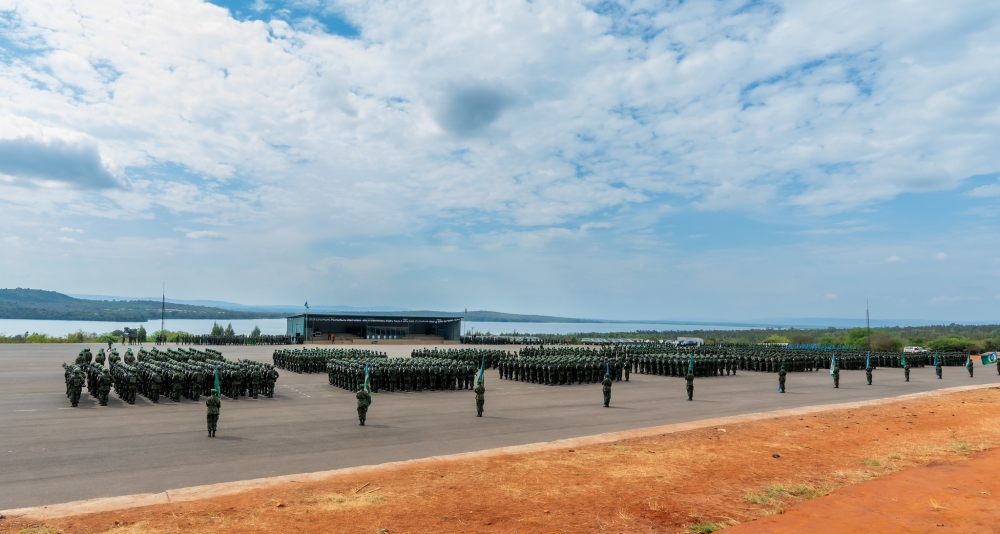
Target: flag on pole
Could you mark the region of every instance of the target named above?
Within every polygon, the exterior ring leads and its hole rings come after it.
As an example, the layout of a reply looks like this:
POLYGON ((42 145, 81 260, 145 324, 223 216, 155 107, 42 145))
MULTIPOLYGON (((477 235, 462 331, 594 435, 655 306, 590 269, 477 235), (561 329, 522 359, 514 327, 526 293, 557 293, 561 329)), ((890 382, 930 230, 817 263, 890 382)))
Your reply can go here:
POLYGON ((901 357, 900 364, 903 367, 907 366, 906 365, 906 357, 904 352, 901 357))
POLYGON ((481 362, 481 366, 478 378, 477 379, 477 383, 484 383, 484 381, 485 359, 483 358, 481 362))
POLYGON ((993 353, 985 354, 981 355, 981 361, 982 365, 988 365, 997 363, 997 353, 995 350, 993 353))
POLYGON ((692 355, 689 360, 688 372, 691 374, 695 373, 694 372, 694 360, 692 355))
POLYGON ((218 370, 218 366, 216 363, 214 373, 214 383, 216 391, 219 396, 221 396, 221 391, 220 380, 218 370))
POLYGON ((870 368, 871 367, 870 363, 871 355, 870 350, 867 354, 866 365, 866 369, 870 368))
POLYGON ((307 300, 304 304, 305 308, 308 309, 309 309, 308 301, 307 300))
POLYGON ((609 377, 610 375, 610 364, 608 363, 606 363, 606 372, 609 377))
POLYGON ((830 366, 830 375, 833 376, 834 374, 836 356, 835 352, 832 356, 830 366))

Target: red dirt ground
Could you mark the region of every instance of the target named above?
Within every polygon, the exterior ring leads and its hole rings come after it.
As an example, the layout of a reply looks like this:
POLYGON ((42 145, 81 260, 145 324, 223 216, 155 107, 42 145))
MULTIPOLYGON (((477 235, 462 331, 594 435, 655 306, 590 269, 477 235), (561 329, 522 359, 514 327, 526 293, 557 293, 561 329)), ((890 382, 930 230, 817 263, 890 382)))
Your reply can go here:
POLYGON ((36 532, 188 533, 237 534, 287 532, 402 533, 425 532, 704 532, 738 523, 754 522, 737 528, 782 532, 801 531, 795 522, 784 531, 783 520, 812 520, 808 528, 817 532, 850 532, 862 525, 879 525, 879 532, 909 532, 911 524, 895 519, 902 512, 886 498, 895 498, 946 525, 986 525, 997 518, 973 492, 993 490, 989 469, 998 465, 996 453, 981 454, 1000 439, 1000 387, 759 421, 569 449, 447 461, 427 461, 360 474, 339 475, 319 482, 295 483, 202 500, 78 516, 40 522, 15 517, 0 521, 0 533, 12 533, 30 527, 36 532), (831 530, 833 523, 824 524, 828 516, 860 516, 867 509, 879 516, 831 530), (864 482, 834 495, 788 509, 788 516, 772 516, 796 503, 864 482), (955 493, 937 492, 935 485, 922 486, 925 476, 960 489, 955 493), (933 462, 953 462, 954 466, 902 471, 927 466, 933 462), (845 508, 824 512, 824 503, 842 503, 845 508), (939 507, 927 511, 932 496, 939 507), (868 482, 901 470, 900 475, 868 482))
POLYGON ((1000 451, 991 449, 964 463, 936 463, 891 474, 877 480, 843 488, 830 495, 794 505, 780 514, 736 526, 723 532, 735 534, 770 533, 881 533, 892 532, 925 533, 960 532, 969 534, 1000 532, 1000 479, 997 475, 1000 464, 1000 451))

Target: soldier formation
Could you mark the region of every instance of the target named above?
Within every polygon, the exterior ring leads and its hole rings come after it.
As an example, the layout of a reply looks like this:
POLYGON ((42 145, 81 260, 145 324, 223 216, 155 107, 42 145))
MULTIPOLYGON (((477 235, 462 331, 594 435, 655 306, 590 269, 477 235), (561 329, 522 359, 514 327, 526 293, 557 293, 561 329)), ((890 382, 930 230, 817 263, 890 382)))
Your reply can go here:
POLYGON ((84 384, 91 396, 97 398, 101 406, 107 406, 109 393, 113 390, 120 399, 128 404, 134 404, 139 394, 157 404, 162 395, 177 403, 183 398, 197 401, 202 396, 211 396, 217 374, 221 391, 215 393, 234 399, 244 396, 256 398, 260 395, 273 398, 278 372, 270 365, 250 360, 228 361, 219 352, 209 348, 202 351, 193 348, 162 351, 155 347, 150 352, 141 347, 136 356, 129 347, 122 359, 114 348, 106 359, 103 348, 94 357, 89 349, 81 350, 72 366, 63 364, 67 387, 72 406, 77 407, 84 384))

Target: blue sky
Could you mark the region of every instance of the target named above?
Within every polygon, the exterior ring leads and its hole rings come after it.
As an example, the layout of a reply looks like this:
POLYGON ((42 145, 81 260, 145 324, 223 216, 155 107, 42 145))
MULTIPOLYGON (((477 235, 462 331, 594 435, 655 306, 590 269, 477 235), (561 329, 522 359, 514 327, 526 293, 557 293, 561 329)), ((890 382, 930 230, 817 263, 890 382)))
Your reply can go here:
POLYGON ((149 295, 164 281, 174 298, 224 300, 252 304, 312 303, 448 310, 477 309, 619 319, 744 320, 777 317, 859 317, 867 299, 877 317, 953 321, 1000 321, 1000 245, 995 205, 1000 193, 1000 53, 1000 6, 955 0, 945 6, 908 2, 677 2, 465 1, 413 3, 311 0, 265 1, 88 2, 0 1, 0 285, 92 294, 149 295))

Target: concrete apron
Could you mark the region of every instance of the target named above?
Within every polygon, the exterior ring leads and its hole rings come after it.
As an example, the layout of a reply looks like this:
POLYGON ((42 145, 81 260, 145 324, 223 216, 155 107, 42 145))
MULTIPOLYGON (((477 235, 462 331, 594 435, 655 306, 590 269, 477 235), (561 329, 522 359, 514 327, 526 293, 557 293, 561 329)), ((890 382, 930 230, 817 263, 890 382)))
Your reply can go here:
POLYGON ((607 443, 630 439, 641 438, 760 420, 879 405, 906 400, 937 396, 958 392, 997 387, 995 383, 967 386, 960 386, 879 399, 836 404, 818 405, 709 419, 530 444, 497 448, 470 452, 301 474, 279 476, 167 490, 161 493, 152 493, 93 499, 43 506, 0 511, 0 515, 41 520, 164 504, 185 502, 228 495, 291 483, 315 482, 342 475, 366 473, 431 462, 441 462, 537 452, 607 443))

